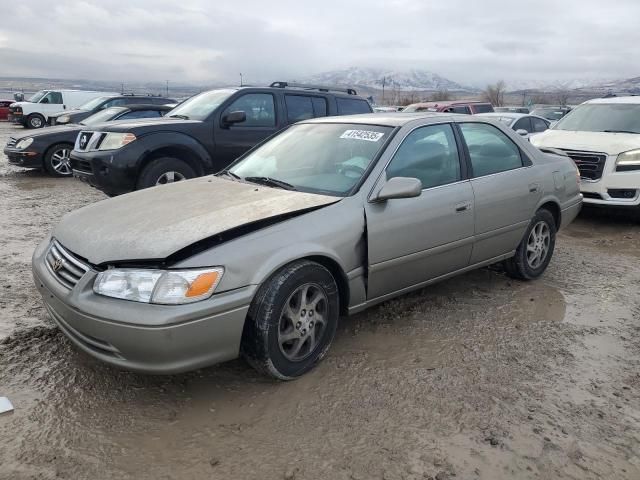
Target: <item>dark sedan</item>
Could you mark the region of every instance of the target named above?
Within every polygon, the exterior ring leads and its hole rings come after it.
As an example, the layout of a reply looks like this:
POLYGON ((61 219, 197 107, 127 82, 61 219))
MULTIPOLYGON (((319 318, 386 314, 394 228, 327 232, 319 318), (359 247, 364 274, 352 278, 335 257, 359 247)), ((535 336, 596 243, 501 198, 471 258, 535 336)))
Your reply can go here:
POLYGON ((75 109, 71 110, 65 110, 49 116, 49 120, 50 125, 67 125, 73 123, 78 123, 84 120, 93 114, 111 107, 119 107, 137 105, 165 105, 176 104, 175 100, 165 97, 149 95, 139 95, 123 94, 125 95, 106 96, 95 98, 75 109))
POLYGON ((81 123, 62 126, 57 126, 30 132, 17 137, 10 137, 4 151, 8 158, 9 163, 20 167, 44 169, 52 175, 62 177, 71 176, 70 155, 79 132, 89 126, 111 121, 161 117, 172 108, 162 105, 130 105, 125 107, 113 107, 102 110, 85 119, 81 123))

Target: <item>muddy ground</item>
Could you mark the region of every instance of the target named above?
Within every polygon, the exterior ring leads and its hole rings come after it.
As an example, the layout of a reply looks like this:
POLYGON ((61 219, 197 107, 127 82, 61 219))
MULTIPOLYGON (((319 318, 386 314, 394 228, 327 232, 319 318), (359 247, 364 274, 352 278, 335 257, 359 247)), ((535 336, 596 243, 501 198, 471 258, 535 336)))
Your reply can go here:
MULTIPOLYGON (((325 361, 311 374, 288 384, 262 378, 240 360, 189 374, 169 377, 150 377, 123 372, 101 364, 74 349, 48 319, 30 277, 30 255, 35 246, 63 213, 105 197, 74 179, 52 179, 43 174, 9 167, 0 155, 0 394, 11 398, 16 412, 0 417, 0 479, 9 479, 446 479, 640 479, 640 224, 625 217, 601 211, 585 211, 558 239, 555 257, 543 279, 529 283, 516 282, 493 269, 480 270, 386 303, 342 322, 334 345, 325 361)), ((4 145, 9 132, 22 130, 0 123, 0 145, 4 145)))

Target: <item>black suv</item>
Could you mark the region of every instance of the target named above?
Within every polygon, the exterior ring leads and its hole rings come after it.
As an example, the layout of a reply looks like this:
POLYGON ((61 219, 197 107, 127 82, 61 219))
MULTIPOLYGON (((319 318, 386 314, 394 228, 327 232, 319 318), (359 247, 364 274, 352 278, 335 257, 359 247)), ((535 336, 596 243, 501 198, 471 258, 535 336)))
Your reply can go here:
POLYGON ((48 121, 50 125, 55 125, 79 123, 86 118, 101 110, 112 107, 126 106, 139 104, 150 105, 160 105, 177 104, 175 100, 161 96, 145 95, 124 94, 115 96, 104 96, 93 99, 86 103, 75 109, 59 112, 53 115, 50 115, 48 121))
POLYGON ((267 87, 248 87, 217 89, 201 93, 183 102, 161 119, 98 126, 94 129, 80 132, 71 156, 73 175, 112 196, 152 186, 191 178, 219 171, 258 143, 285 127, 295 122, 315 117, 368 113, 373 112, 370 104, 352 89, 341 90, 325 87, 276 82, 267 87))

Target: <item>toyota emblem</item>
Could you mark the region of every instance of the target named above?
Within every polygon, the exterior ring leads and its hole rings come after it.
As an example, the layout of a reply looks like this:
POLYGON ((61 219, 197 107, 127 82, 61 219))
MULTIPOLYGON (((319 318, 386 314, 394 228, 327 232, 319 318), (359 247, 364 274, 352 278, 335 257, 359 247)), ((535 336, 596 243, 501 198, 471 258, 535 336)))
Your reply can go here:
POLYGON ((80 139, 80 146, 83 150, 86 146, 87 142, 87 137, 86 135, 82 135, 80 139))
POLYGON ((63 264, 63 260, 61 259, 55 259, 53 263, 52 268, 54 272, 57 272, 62 268, 63 264))

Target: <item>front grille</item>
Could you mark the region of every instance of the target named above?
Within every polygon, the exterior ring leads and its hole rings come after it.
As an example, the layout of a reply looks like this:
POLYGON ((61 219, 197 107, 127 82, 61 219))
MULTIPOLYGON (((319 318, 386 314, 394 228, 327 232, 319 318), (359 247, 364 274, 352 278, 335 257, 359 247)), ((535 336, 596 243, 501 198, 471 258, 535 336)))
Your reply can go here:
POLYGON ((51 272, 61 284, 70 289, 72 289, 89 269, 89 266, 85 264, 74 256, 60 245, 56 240, 53 240, 46 255, 46 262, 51 272))
POLYGON ((6 145, 7 147, 12 148, 17 144, 17 138, 11 137, 10 137, 6 145))
POLYGON ((585 152, 562 149, 574 161, 580 173, 581 178, 593 181, 601 178, 603 173, 604 168, 606 161, 606 155, 601 153, 585 152))

